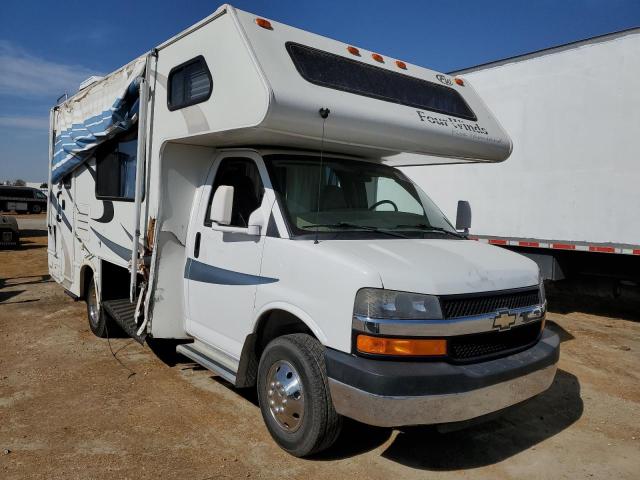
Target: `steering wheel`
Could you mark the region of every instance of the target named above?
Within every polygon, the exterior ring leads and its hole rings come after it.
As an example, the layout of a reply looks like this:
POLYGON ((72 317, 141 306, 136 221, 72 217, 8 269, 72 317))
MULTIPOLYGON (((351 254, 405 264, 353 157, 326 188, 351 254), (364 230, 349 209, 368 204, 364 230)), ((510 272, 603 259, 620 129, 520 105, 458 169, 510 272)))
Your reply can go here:
POLYGON ((388 204, 392 205, 392 206, 396 212, 399 211, 397 206, 393 201, 386 199, 385 200, 381 200, 375 203, 369 207, 369 210, 373 210, 380 205, 388 203, 388 204))

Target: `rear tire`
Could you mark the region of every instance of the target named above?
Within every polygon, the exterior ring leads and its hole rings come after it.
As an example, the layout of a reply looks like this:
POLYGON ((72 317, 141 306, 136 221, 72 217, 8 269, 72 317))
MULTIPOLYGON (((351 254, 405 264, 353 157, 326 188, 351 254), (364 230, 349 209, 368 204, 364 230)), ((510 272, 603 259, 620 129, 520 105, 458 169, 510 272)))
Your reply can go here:
POLYGON ((87 312, 88 322, 91 330, 98 338, 106 338, 108 335, 108 329, 113 328, 111 320, 98 301, 97 293, 94 279, 90 278, 85 298, 87 306, 87 312))
POLYGON ((292 334, 277 338, 269 343, 262 354, 258 369, 258 397, 263 419, 271 435, 278 445, 289 453, 297 457, 308 456, 326 449, 333 445, 340 433, 342 425, 342 417, 336 412, 331 399, 324 360, 324 347, 312 336, 305 334, 292 334))

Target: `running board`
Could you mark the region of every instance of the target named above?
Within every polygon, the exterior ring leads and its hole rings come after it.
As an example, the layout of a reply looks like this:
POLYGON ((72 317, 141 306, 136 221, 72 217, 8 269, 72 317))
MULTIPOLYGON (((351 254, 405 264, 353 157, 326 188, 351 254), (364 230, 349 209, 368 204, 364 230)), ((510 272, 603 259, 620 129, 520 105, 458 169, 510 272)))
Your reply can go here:
POLYGON ((136 303, 131 303, 128 298, 108 300, 101 303, 108 315, 123 329, 126 334, 141 344, 143 344, 146 337, 146 332, 143 332, 142 335, 137 335, 138 326, 135 321, 135 317, 136 303))
POLYGON ((223 378, 235 386, 236 382, 236 374, 232 370, 218 362, 202 351, 197 348, 197 345, 193 344, 181 344, 176 347, 176 352, 185 356, 223 378))

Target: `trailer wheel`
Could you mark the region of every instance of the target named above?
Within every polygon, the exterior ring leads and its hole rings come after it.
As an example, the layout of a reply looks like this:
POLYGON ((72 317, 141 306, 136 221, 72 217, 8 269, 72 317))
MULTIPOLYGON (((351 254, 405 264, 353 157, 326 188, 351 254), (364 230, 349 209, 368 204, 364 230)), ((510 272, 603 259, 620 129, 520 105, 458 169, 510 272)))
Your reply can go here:
POLYGON ((338 437, 342 426, 342 417, 335 411, 331 398, 325 369, 323 347, 316 339, 306 334, 290 334, 275 339, 268 344, 261 357, 258 370, 258 397, 263 418, 272 437, 280 447, 294 456, 302 457, 317 453, 330 447, 338 437))
POLYGON ((95 283, 94 279, 90 279, 86 295, 87 313, 88 320, 91 331, 98 337, 102 338, 106 338, 108 333, 108 323, 110 319, 108 315, 101 306, 98 300, 95 283))

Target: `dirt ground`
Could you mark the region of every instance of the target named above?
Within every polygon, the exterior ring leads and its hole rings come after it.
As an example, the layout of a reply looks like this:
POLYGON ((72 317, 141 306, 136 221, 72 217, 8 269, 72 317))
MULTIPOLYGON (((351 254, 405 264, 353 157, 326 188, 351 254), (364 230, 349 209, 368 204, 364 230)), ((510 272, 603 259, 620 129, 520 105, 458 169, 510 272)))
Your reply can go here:
POLYGON ((572 298, 550 303, 549 326, 559 332, 563 341, 558 374, 550 390, 529 401, 514 407, 493 420, 457 432, 441 433, 426 427, 397 430, 374 428, 349 422, 337 446, 329 452, 311 460, 295 459, 279 449, 267 434, 253 392, 238 391, 160 343, 143 347, 127 338, 104 340, 94 337, 88 328, 84 303, 71 300, 47 274, 46 237, 41 216, 20 217, 21 227, 30 229, 19 250, 0 250, 0 479, 175 478, 206 479, 223 478, 325 478, 334 480, 345 478, 395 479, 434 478, 514 479, 531 478, 640 478, 640 325, 632 310, 619 315, 572 298))

